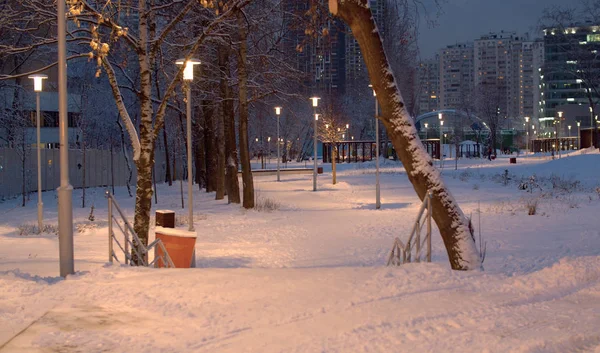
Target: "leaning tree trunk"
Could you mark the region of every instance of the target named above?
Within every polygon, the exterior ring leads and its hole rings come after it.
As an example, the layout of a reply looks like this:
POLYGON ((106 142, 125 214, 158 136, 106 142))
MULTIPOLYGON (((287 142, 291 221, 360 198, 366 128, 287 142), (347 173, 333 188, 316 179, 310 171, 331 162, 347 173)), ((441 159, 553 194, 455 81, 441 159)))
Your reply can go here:
POLYGON ((433 210, 432 215, 439 229, 445 245, 452 268, 458 270, 480 269, 481 263, 474 240, 468 226, 468 221, 442 180, 439 172, 433 165, 432 161, 422 144, 406 107, 387 59, 380 36, 368 5, 368 0, 328 0, 331 13, 340 17, 350 28, 353 35, 358 42, 374 89, 381 108, 380 117, 406 171, 408 177, 420 199, 424 199, 429 189, 433 194, 432 204, 433 210))
POLYGON ((254 208, 254 192, 253 179, 251 169, 249 152, 248 129, 248 112, 247 89, 248 74, 246 65, 247 47, 247 38, 248 32, 243 13, 238 10, 237 17, 240 45, 238 52, 238 66, 239 88, 239 115, 240 119, 239 126, 239 144, 242 169, 243 193, 243 207, 247 209, 254 208))
POLYGON ((219 63, 221 78, 220 86, 222 102, 222 109, 224 121, 224 133, 226 169, 225 182, 228 200, 228 203, 234 203, 238 204, 241 202, 240 198, 238 174, 238 163, 235 128, 235 115, 233 103, 231 87, 229 85, 228 79, 230 76, 230 68, 229 51, 223 44, 219 48, 219 63))

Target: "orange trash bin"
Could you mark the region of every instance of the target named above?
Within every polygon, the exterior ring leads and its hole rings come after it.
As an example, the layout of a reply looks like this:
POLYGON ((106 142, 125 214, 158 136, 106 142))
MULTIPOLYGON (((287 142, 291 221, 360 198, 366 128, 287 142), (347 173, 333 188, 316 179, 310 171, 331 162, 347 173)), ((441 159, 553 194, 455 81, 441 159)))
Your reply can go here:
MULTIPOLYGON (((160 227, 156 227, 155 232, 156 239, 160 239, 165 247, 170 257, 176 268, 191 268, 192 260, 197 236, 196 233, 178 229, 160 227)), ((156 247, 155 256, 158 257, 164 255, 160 247, 156 247)), ((156 263, 158 268, 166 267, 162 260, 160 258, 156 263)))

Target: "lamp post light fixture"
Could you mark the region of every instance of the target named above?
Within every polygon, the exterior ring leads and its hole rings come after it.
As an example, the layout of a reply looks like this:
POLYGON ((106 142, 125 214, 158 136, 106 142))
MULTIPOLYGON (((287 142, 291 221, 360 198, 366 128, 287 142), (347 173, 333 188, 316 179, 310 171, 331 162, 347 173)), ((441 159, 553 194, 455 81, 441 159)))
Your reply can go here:
POLYGON ((178 65, 183 65, 185 64, 183 72, 183 78, 186 91, 187 138, 187 154, 188 176, 188 231, 194 231, 193 216, 193 191, 192 186, 193 182, 192 169, 192 130, 191 117, 192 113, 191 96, 191 83, 193 79, 194 70, 193 72, 194 65, 199 65, 201 62, 197 59, 180 59, 175 62, 178 65))
POLYGON ((528 155, 530 151, 531 151, 529 145, 530 145, 530 141, 531 137, 530 136, 529 123, 530 117, 525 117, 524 120, 525 118, 527 128, 526 137, 526 150, 528 155))
POLYGON ((270 168, 271 149, 270 146, 271 137, 269 137, 271 136, 267 137, 268 147, 268 162, 270 168))
POLYGON ((43 208, 42 193, 41 164, 41 146, 40 129, 41 125, 40 110, 40 93, 42 90, 42 84, 43 80, 48 78, 48 76, 44 74, 36 74, 28 76, 28 78, 33 79, 34 85, 34 90, 36 93, 36 124, 37 146, 37 172, 38 202, 37 207, 38 215, 38 234, 42 233, 43 223, 43 208))
POLYGON ((281 159, 280 150, 280 116, 282 109, 282 107, 277 106, 276 108, 275 106, 275 111, 277 118, 277 180, 279 183, 280 179, 280 163, 281 159))
POLYGON ((373 96, 375 99, 375 124, 376 146, 376 209, 381 209, 380 192, 380 181, 379 164, 380 166, 379 159, 380 152, 379 133, 379 121, 378 117, 379 113, 377 96, 375 91, 372 85, 369 85, 373 92, 373 96))
POLYGON ((424 123, 425 131, 425 140, 427 140, 428 136, 427 137, 428 133, 428 123, 424 123))
POLYGON ((72 201, 72 196, 73 188, 69 181, 68 140, 68 116, 67 93, 67 72, 66 49, 66 11, 65 0, 57 0, 57 19, 58 69, 58 94, 60 157, 60 186, 57 190, 59 212, 58 216, 59 238, 59 253, 60 273, 61 277, 65 277, 70 274, 74 274, 73 216, 72 201))
POLYGON ((317 191, 317 132, 318 134, 317 128, 318 116, 317 112, 318 102, 320 98, 315 96, 310 98, 312 102, 312 106, 314 109, 314 132, 313 151, 314 149, 313 157, 314 161, 313 178, 313 191, 317 191))
POLYGON ((579 121, 577 121, 577 126, 578 130, 577 137, 577 143, 578 149, 581 149, 580 142, 580 128, 581 122, 579 121))
POLYGON ((558 118, 559 116, 558 122, 556 126, 556 147, 557 145, 559 160, 561 157, 561 149, 562 143, 560 143, 559 137, 559 133, 560 129, 559 125, 562 121, 563 112, 561 111, 558 112, 558 118))
POLYGON ((442 115, 443 114, 439 113, 440 121, 440 168, 443 168, 443 140, 442 142, 443 126, 444 122, 442 119, 441 121, 442 115))

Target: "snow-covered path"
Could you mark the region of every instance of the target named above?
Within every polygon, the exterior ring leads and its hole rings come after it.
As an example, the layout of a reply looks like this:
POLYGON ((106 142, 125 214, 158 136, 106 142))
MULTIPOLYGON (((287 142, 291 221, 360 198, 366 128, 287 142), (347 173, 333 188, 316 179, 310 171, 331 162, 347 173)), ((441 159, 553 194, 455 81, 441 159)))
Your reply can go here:
MULTIPOLYGON (((95 222, 87 221, 90 208, 75 208, 75 224, 88 229, 75 235, 76 269, 81 272, 64 281, 57 277, 58 240, 54 234, 19 236, 17 227, 35 222, 35 202, 22 209, 14 199, 0 204, 0 346, 29 325, 28 329, 9 342, 0 352, 185 352, 405 352, 600 352, 600 223, 597 216, 600 200, 593 188, 600 186, 600 154, 589 154, 552 161, 532 158, 514 166, 505 161, 466 163, 457 171, 444 169, 444 178, 466 214, 472 214, 476 230, 480 227, 488 248, 484 272, 450 272, 439 235, 434 231, 433 264, 415 264, 394 268, 383 267, 394 237, 406 237, 420 204, 400 167, 384 162, 382 180, 383 210, 374 210, 373 169, 369 164, 340 165, 337 185, 331 185, 329 173, 319 177, 319 192, 312 192, 311 176, 286 176, 280 184, 271 177, 256 177, 259 196, 275 200, 282 206, 275 212, 247 211, 214 199, 214 194, 195 193, 196 228, 200 234, 196 247, 198 270, 158 270, 106 266, 106 203, 99 189, 87 193, 95 205, 95 222), (534 196, 517 188, 518 181, 535 173, 544 190, 536 216, 528 216, 524 206, 534 196), (508 170, 510 181, 503 183, 504 169, 508 170), (568 190, 561 190, 575 181, 579 182, 568 190)), ((182 214, 178 184, 171 187, 158 185, 158 209, 173 209, 182 214)), ((44 193, 46 222, 56 223, 55 193, 44 193)), ((128 215, 133 215, 133 202, 120 187, 116 196, 128 215)))
POLYGON ((38 351, 83 352, 189 352, 388 352, 392 351, 439 352, 593 352, 600 347, 600 258, 588 257, 563 261, 539 272, 517 277, 479 273, 456 273, 436 264, 410 265, 398 268, 260 269, 219 269, 159 271, 140 269, 104 268, 47 286, 38 281, 16 277, 9 284, 20 292, 22 304, 41 313, 54 308, 27 332, 7 345, 1 352, 32 352, 31 347, 45 347, 38 351), (43 299, 34 293, 43 289, 43 299))

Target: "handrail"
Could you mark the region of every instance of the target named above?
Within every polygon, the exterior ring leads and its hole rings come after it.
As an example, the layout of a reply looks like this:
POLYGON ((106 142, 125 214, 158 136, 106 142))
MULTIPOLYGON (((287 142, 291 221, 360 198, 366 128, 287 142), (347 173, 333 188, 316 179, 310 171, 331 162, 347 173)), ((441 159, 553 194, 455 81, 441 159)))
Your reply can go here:
POLYGON ((412 228, 407 242, 403 243, 398 237, 395 240, 387 262, 387 266, 393 265, 398 266, 404 263, 408 263, 412 262, 412 252, 415 248, 415 262, 421 262, 422 249, 425 244, 426 248, 426 262, 431 262, 431 228, 432 206, 432 192, 428 190, 419 210, 416 220, 412 228), (421 240, 422 227, 426 224, 427 226, 426 232, 423 240, 421 240), (426 219, 422 220, 423 216, 426 219))
POLYGON ((111 193, 107 190, 104 194, 108 200, 109 246, 109 262, 113 264, 113 259, 120 263, 120 262, 114 251, 113 241, 117 243, 118 247, 124 252, 124 264, 134 265, 132 261, 132 256, 135 255, 141 263, 141 265, 149 267, 154 266, 159 258, 165 266, 169 268, 176 268, 164 245, 160 239, 157 239, 147 246, 144 246, 123 212, 111 193), (148 262, 147 257, 151 249, 155 249, 159 246, 162 253, 161 257, 156 255, 154 261, 148 262), (115 221, 118 228, 124 236, 123 246, 116 237, 114 232, 113 221, 115 221), (113 213, 113 205, 117 212, 123 222, 123 228, 113 213), (128 250, 130 245, 132 253, 128 250), (132 241, 129 237, 130 233, 132 237, 132 241))

